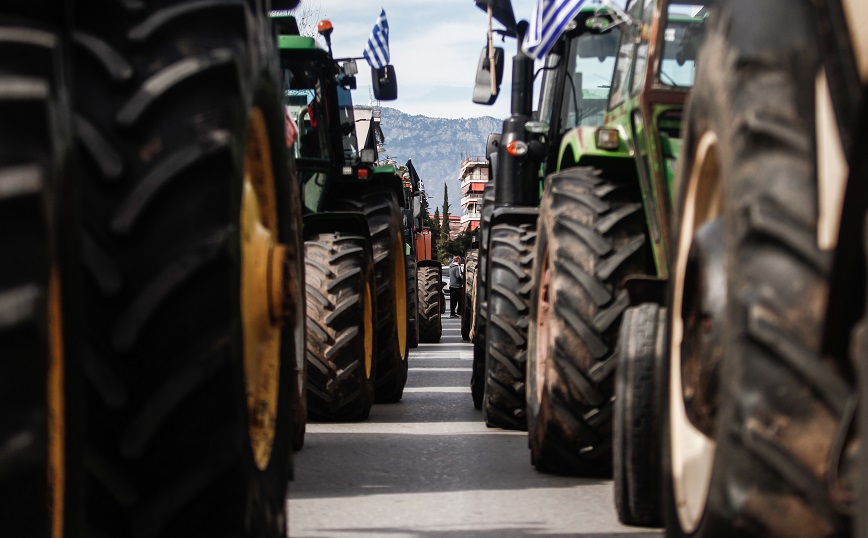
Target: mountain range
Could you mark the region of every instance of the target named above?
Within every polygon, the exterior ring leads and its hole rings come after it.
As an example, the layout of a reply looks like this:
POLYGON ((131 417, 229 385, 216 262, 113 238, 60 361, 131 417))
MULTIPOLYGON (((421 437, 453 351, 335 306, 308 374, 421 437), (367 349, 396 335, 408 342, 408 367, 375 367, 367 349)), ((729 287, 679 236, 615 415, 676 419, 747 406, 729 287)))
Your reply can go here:
POLYGON ((444 190, 448 184, 448 197, 451 215, 460 215, 460 170, 462 162, 468 157, 484 156, 488 134, 502 131, 502 120, 491 117, 449 119, 407 114, 392 108, 382 107, 381 112, 381 126, 385 139, 385 157, 395 159, 400 166, 408 160, 412 161, 424 184, 431 212, 438 208, 442 214, 444 190))

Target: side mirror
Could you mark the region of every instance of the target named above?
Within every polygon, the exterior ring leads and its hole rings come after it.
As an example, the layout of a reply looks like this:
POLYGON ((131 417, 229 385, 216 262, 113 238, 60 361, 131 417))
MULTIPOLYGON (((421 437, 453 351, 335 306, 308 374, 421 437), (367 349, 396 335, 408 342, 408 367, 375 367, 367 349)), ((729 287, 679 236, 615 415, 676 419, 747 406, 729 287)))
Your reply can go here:
POLYGON ((504 52, 502 47, 493 47, 493 65, 492 62, 492 56, 489 52, 489 47, 485 46, 482 50, 478 65, 473 93, 472 101, 477 104, 487 105, 491 105, 496 101, 503 76, 504 68, 504 52))
POLYGON ((387 65, 381 68, 372 68, 372 74, 373 90, 374 96, 377 100, 388 101, 397 99, 398 90, 394 66, 387 65))

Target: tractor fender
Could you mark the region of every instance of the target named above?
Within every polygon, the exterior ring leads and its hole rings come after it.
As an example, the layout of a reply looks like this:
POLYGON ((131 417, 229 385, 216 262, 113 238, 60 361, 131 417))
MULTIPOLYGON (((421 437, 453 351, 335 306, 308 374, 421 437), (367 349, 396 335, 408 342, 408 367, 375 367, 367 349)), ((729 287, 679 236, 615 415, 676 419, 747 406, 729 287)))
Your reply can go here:
POLYGON ((442 273, 442 264, 437 260, 417 260, 417 267, 421 268, 424 267, 434 267, 439 269, 442 273))
POLYGON ((369 253, 373 256, 373 251, 370 240, 370 232, 368 222, 363 214, 354 212, 324 212, 320 213, 308 214, 303 217, 304 229, 304 240, 307 240, 317 234, 324 233, 340 233, 363 237, 369 253))
POLYGON ((598 148, 596 142, 596 131, 600 128, 588 126, 580 126, 566 132, 562 138, 558 156, 558 170, 575 165, 582 165, 583 160, 590 158, 623 158, 632 159, 632 149, 627 146, 625 134, 621 131, 619 148, 615 150, 609 150, 598 148))
POLYGON ((517 224, 530 224, 536 226, 539 210, 537 207, 501 207, 495 209, 492 215, 490 226, 493 226, 502 222, 507 222, 517 224))

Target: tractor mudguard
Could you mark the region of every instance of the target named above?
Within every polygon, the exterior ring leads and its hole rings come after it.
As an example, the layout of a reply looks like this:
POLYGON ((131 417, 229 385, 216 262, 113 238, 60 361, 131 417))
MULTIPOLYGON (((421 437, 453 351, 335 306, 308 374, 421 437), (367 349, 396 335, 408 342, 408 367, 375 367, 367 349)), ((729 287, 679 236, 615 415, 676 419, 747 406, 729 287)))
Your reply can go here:
POLYGON ((439 269, 442 273, 442 264, 437 260, 417 260, 417 268, 430 267, 434 267, 439 269))
POLYGON ((307 240, 315 234, 337 232, 361 236, 366 238, 367 247, 372 253, 370 241, 370 233, 367 220, 363 214, 351 212, 323 212, 325 213, 308 214, 303 217, 304 227, 304 239, 307 240))
POLYGON ((632 148, 628 147, 625 141, 627 137, 621 132, 619 148, 615 150, 607 150, 598 148, 596 142, 596 131, 600 128, 589 126, 579 126, 565 133, 562 139, 559 151, 558 170, 571 166, 571 162, 581 166, 584 160, 591 158, 619 158, 632 159, 633 153, 632 148))
POLYGON ((490 227, 503 222, 509 222, 515 224, 531 224, 536 226, 537 219, 539 214, 539 207, 502 207, 494 210, 491 219, 490 227))

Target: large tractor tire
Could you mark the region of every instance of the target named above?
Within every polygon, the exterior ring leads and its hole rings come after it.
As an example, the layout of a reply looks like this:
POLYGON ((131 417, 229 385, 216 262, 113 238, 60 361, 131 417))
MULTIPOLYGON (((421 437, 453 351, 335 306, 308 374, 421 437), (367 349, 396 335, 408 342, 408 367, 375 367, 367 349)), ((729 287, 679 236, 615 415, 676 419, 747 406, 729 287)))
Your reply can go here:
POLYGON ((477 266, 478 256, 478 249, 473 249, 466 252, 464 273, 465 275, 463 288, 464 302, 464 307, 462 312, 461 325, 461 334, 463 340, 470 340, 470 333, 473 322, 472 313, 472 294, 477 266))
POLYGON ((672 275, 670 341, 663 433, 664 495, 667 535, 681 537, 755 536, 772 537, 825 537, 850 535, 840 499, 833 496, 848 429, 851 392, 838 367, 819 353, 827 294, 828 255, 817 248, 817 196, 814 117, 817 50, 809 2, 767 0, 763 2, 733 1, 722 4, 697 63, 699 71, 687 121, 678 219, 675 228, 676 257, 672 275), (701 315, 691 300, 691 261, 704 227, 722 217, 725 241, 726 308, 721 335, 722 362, 708 363, 706 353, 695 349, 715 326, 690 322, 701 315), (771 39, 760 21, 772 19, 788 31, 771 39))
POLYGON ((488 181, 484 188, 479 231, 479 240, 477 268, 475 279, 476 299, 476 310, 474 314, 475 337, 473 344, 473 358, 470 385, 473 402, 476 409, 482 409, 482 405, 486 383, 486 334, 488 315, 488 293, 489 241, 491 220, 495 207, 494 181, 488 181))
POLYGON ((407 291, 407 308, 408 330, 408 346, 411 348, 417 348, 419 344, 418 299, 418 269, 416 260, 411 258, 407 258, 407 269, 406 273, 407 291))
POLYGON ((613 476, 615 505, 620 522, 627 525, 651 527, 661 527, 662 515, 659 491, 661 466, 659 462, 660 452, 659 395, 657 391, 661 381, 656 378, 660 370, 658 366, 664 355, 666 313, 658 304, 648 303, 627 309, 624 314, 617 349, 616 384, 616 397, 614 403, 613 448, 613 476))
POLYGON ((440 269, 436 267, 424 266, 418 270, 418 287, 419 291, 418 302, 420 342, 427 343, 436 343, 440 341, 442 332, 440 293, 442 283, 440 275, 440 269))
POLYGON ((376 364, 375 392, 377 402, 394 402, 401 399, 408 374, 407 296, 406 266, 402 233, 402 218, 396 196, 391 190, 378 186, 365 185, 363 189, 353 189, 333 205, 334 209, 353 211, 364 214, 368 222, 373 250, 377 310, 375 316, 376 338, 375 342, 376 364))
POLYGON ((80 448, 82 405, 77 383, 80 379, 78 284, 78 184, 72 170, 73 130, 67 66, 69 37, 63 2, 22 2, 12 14, 4 7, 0 12, 0 211, 0 419, 0 535, 37 537, 85 535, 80 520, 82 456, 80 448))
POLYGON ((530 301, 532 282, 532 262, 536 236, 535 227, 527 224, 517 225, 504 222, 492 226, 490 241, 490 293, 488 301, 489 313, 487 335, 486 382, 482 409, 486 426, 523 431, 527 427, 526 410, 526 382, 527 334, 530 316, 530 301))
POLYGON ((82 0, 76 2, 75 117, 83 175, 83 241, 86 309, 87 437, 87 523, 90 536, 285 536, 292 415, 292 385, 305 321, 294 314, 304 300, 303 283, 286 281, 287 260, 299 255, 299 214, 293 200, 280 80, 271 25, 259 2, 117 2, 82 0))
POLYGON ((537 236, 532 295, 533 321, 529 331, 528 366, 528 428, 532 462, 539 470, 587 475, 605 475, 611 471, 612 445, 612 399, 614 392, 615 350, 623 313, 630 304, 623 282, 626 275, 646 274, 647 240, 641 199, 634 185, 605 178, 586 168, 574 168, 553 174, 547 178, 540 211, 541 218, 537 236))
POLYGON ((305 243, 307 310, 308 411, 311 417, 321 420, 340 421, 366 420, 374 401, 374 339, 375 283, 371 257, 364 237, 322 233, 309 238, 305 243))

